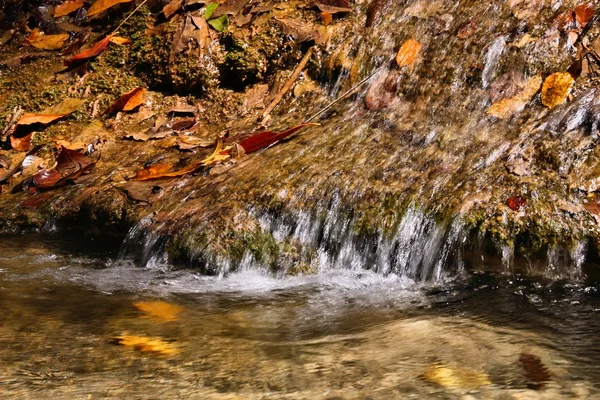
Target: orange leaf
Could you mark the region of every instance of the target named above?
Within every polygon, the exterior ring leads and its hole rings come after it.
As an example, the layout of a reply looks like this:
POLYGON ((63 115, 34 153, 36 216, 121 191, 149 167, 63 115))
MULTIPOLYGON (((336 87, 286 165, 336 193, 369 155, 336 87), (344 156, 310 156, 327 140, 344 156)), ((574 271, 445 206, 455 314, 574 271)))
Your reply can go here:
POLYGON ((22 116, 17 123, 17 125, 29 125, 38 123, 41 124, 48 124, 69 114, 47 114, 39 113, 37 114, 33 113, 29 113, 22 116))
POLYGON ((130 44, 131 42, 131 40, 130 39, 118 36, 114 36, 110 38, 110 42, 113 43, 120 45, 130 44))
POLYGON ((170 322, 179 320, 179 315, 183 310, 183 308, 179 306, 167 303, 163 301, 150 301, 146 302, 137 302, 133 303, 134 307, 139 310, 143 312, 148 316, 154 318, 170 322))
POLYGON ((566 100, 574 82, 574 78, 567 72, 556 72, 547 77, 543 84, 541 95, 542 104, 550 108, 551 109, 562 103, 566 100))
POLYGON ((32 34, 27 40, 32 46, 39 49, 48 50, 57 50, 61 49, 69 38, 68 32, 63 34, 50 35, 40 34, 41 35, 32 34))
POLYGON ((419 42, 413 39, 410 39, 403 43, 396 56, 396 62, 400 67, 404 67, 410 65, 414 61, 421 50, 422 46, 419 42))
POLYGON ((585 3, 575 7, 574 11, 576 19, 581 28, 584 28, 592 18, 594 14, 594 9, 589 3, 585 3))
POLYGON ((320 16, 324 25, 329 25, 332 21, 332 14, 328 12, 322 12, 321 11, 320 16))
POLYGON ((98 14, 120 3, 124 3, 134 1, 132 0, 98 0, 92 5, 88 11, 87 16, 90 17, 94 15, 98 14))
POLYGON ((106 48, 114 34, 112 34, 107 36, 103 39, 95 43, 92 47, 77 54, 71 58, 64 60, 64 65, 71 66, 80 62, 97 56, 106 48))
POLYGON ((103 115, 110 115, 117 112, 122 111, 130 111, 134 109, 143 103, 143 96, 145 89, 138 87, 126 93, 121 96, 105 111, 103 115))
POLYGON ((68 0, 56 6, 54 13, 54 17, 57 18, 68 15, 68 14, 81 8, 84 4, 84 0, 68 0))
POLYGON ((30 133, 20 138, 15 137, 11 135, 10 138, 11 146, 14 150, 21 151, 29 151, 31 144, 33 133, 30 133))

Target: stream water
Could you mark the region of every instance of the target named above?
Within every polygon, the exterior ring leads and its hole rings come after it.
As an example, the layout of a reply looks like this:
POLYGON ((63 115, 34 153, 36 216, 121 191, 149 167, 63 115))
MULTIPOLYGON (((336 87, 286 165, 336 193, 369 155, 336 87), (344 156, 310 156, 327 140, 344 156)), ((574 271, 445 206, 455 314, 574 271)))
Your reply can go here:
POLYGON ((382 275, 374 272, 335 268, 309 276, 274 278, 254 268, 214 278, 157 266, 138 267, 127 261, 115 261, 116 254, 103 250, 101 241, 78 249, 47 238, 28 236, 24 238, 4 238, 0 244, 0 393, 2 398, 137 399, 193 398, 204 399, 385 399, 389 398, 492 399, 600 398, 600 345, 597 333, 600 328, 600 283, 590 280, 556 282, 482 273, 464 273, 433 284, 417 283, 398 274, 382 275), (141 304, 166 306, 149 311, 141 304), (126 339, 139 341, 129 346, 126 339))

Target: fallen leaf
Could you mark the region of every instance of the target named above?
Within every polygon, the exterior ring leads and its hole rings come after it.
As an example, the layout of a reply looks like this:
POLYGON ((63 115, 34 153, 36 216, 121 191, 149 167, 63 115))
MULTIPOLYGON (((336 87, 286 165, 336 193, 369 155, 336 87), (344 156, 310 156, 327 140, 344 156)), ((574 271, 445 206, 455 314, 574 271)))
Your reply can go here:
POLYGON ((228 15, 224 15, 217 18, 213 18, 209 20, 207 20, 207 24, 209 25, 218 32, 223 32, 227 30, 228 28, 228 15))
POLYGON ((474 34, 477 30, 477 24, 473 21, 471 21, 459 29, 457 33, 457 37, 462 40, 468 38, 474 34))
POLYGON ((173 0, 164 6, 162 10, 165 17, 165 18, 169 19, 173 15, 181 8, 183 4, 183 0, 173 0))
POLYGON ((575 7, 574 12, 576 20, 580 27, 583 28, 590 22, 594 15, 594 9, 590 3, 585 3, 575 7))
POLYGON ((10 166, 10 168, 0 170, 0 183, 3 183, 16 173, 21 167, 27 155, 26 153, 17 153, 12 156, 10 166))
POLYGON ((64 59, 64 64, 70 67, 81 62, 97 56, 107 47, 110 41, 114 34, 110 34, 103 39, 97 42, 88 49, 83 51, 68 59, 64 59))
POLYGON ((156 338, 140 336, 127 335, 124 335, 113 338, 117 341, 117 343, 124 346, 133 347, 136 351, 143 352, 157 353, 162 356, 173 356, 179 354, 179 349, 174 344, 166 342, 160 338, 156 338))
POLYGON ((332 14, 327 12, 322 12, 319 14, 324 25, 329 25, 332 21, 332 14))
POLYGON ((517 211, 521 209, 521 207, 525 206, 526 204, 526 199, 520 196, 513 196, 508 199, 507 202, 508 207, 512 209, 513 211, 517 211))
POLYGON ((574 78, 567 72, 556 72, 547 77, 542 86, 541 100, 544 105, 551 109, 563 103, 566 99, 574 83, 574 78))
POLYGON ((398 52, 396 56, 396 62, 400 67, 404 67, 410 65, 414 61, 421 50, 422 46, 419 42, 413 39, 409 39, 403 43, 398 52))
POLYGON ((439 385, 446 388, 476 389, 478 387, 491 384, 488 374, 480 373, 464 369, 446 365, 440 365, 436 364, 429 367, 422 377, 428 381, 439 385))
POLYGON ((211 3, 207 5, 204 13, 204 17, 206 20, 210 19, 215 11, 219 6, 219 4, 217 3, 211 3))
POLYGON ((51 197, 51 193, 40 193, 42 194, 37 194, 25 200, 20 203, 21 208, 28 209, 37 210, 42 205, 51 197))
POLYGON ((10 137, 11 148, 17 151, 29 151, 31 144, 33 133, 30 133, 22 137, 18 138, 12 135, 10 137))
POLYGON ((68 0, 55 7, 54 13, 54 17, 57 18, 68 15, 68 14, 81 8, 84 4, 84 0, 68 0))
POLYGON ((310 24, 297 19, 289 18, 275 18, 282 26, 285 34, 293 36, 296 41, 300 43, 312 40, 318 41, 320 37, 319 33, 314 26, 310 24))
POLYGON ((42 34, 32 39, 26 39, 33 47, 44 50, 58 50, 62 48, 69 38, 71 36, 67 33, 60 34, 48 35, 42 34))
POLYGON ((139 310, 145 313, 149 317, 169 322, 171 322, 179 320, 179 314, 183 311, 182 307, 162 301, 150 301, 146 302, 137 302, 133 303, 134 307, 139 310))
POLYGON ((143 97, 145 90, 144 88, 138 87, 124 94, 117 99, 111 106, 107 108, 103 115, 111 115, 117 112, 122 111, 130 111, 141 105, 143 102, 143 97))
POLYGON ((0 62, 1 65, 4 65, 10 68, 14 68, 38 58, 49 56, 52 53, 46 52, 35 52, 31 53, 27 53, 19 54, 8 59, 6 59, 0 62))
POLYGON ((322 12, 326 12, 331 14, 352 12, 352 9, 348 0, 320 0, 315 2, 315 6, 317 6, 322 12))
POLYGON ((77 178, 94 167, 97 161, 77 151, 67 149, 61 145, 59 154, 56 161, 56 166, 51 169, 44 169, 35 174, 33 178, 33 182, 35 186, 41 189, 52 189, 66 184, 69 180, 73 180, 77 178))
POLYGON ((112 43, 114 43, 120 45, 130 44, 131 42, 131 40, 130 39, 118 36, 112 36, 109 41, 112 43))
POLYGON ((537 75, 528 79, 520 93, 510 98, 504 98, 491 105, 487 110, 487 114, 499 118, 507 118, 517 112, 521 111, 529 101, 533 98, 540 88, 542 84, 542 79, 541 75, 537 75))
POLYGON ((236 143, 243 149, 244 153, 248 154, 270 146, 275 144, 278 142, 287 138, 303 127, 313 125, 320 125, 315 123, 304 123, 280 133, 270 131, 266 131, 255 134, 236 143))
POLYGON ((97 0, 90 8, 87 13, 87 17, 92 17, 90 16, 96 15, 116 5, 122 3, 130 2, 134 0, 97 0))
POLYGON ((41 113, 46 114, 57 114, 68 115, 78 110, 82 106, 85 101, 84 99, 70 98, 66 98, 58 103, 46 109, 41 113))
POLYGON ((21 117, 17 123, 17 125, 24 125, 37 124, 37 123, 45 125, 57 120, 67 115, 63 114, 45 114, 39 113, 41 114, 28 113, 30 114, 25 114, 21 117))
POLYGON ((184 120, 178 121, 174 123, 171 127, 172 130, 177 131, 181 131, 188 130, 194 126, 195 124, 196 126, 196 120, 194 119, 186 119, 184 120))
POLYGON ((46 109, 40 113, 32 113, 24 114, 17 122, 17 126, 36 124, 41 124, 45 125, 64 117, 78 110, 85 100, 81 99, 67 98, 59 103, 46 109))
POLYGON ((524 370, 525 376, 529 380, 528 387, 537 390, 542 389, 545 385, 545 383, 549 381, 551 377, 550 373, 546 367, 545 367, 540 358, 532 354, 522 353, 519 358, 519 360, 524 370))

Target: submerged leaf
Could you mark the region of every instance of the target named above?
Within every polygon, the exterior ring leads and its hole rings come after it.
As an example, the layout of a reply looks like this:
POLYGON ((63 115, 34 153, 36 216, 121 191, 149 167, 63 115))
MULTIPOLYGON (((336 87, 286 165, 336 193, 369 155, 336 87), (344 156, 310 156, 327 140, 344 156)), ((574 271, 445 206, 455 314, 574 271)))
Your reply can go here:
POLYGON ((475 389, 482 386, 491 384, 488 374, 480 373, 464 369, 446 365, 431 365, 423 375, 424 379, 430 382, 435 383, 443 387, 450 388, 475 389))
POLYGON ((536 76, 529 78, 521 92, 510 98, 504 98, 496 102, 489 107, 486 114, 499 118, 508 118, 513 114, 522 110, 529 101, 533 98, 540 88, 542 84, 542 79, 541 75, 536 75, 536 76))
POLYGON ((538 390, 544 387, 546 382, 548 382, 551 378, 550 372, 548 370, 542 362, 540 358, 534 355, 526 353, 522 353, 519 358, 519 360, 524 370, 525 376, 529 381, 528 386, 532 389, 538 390))
POLYGON ((123 3, 130 2, 134 0, 97 0, 90 8, 87 13, 88 17, 98 14, 118 4, 123 3))
POLYGON ((41 189, 51 189, 62 186, 70 180, 74 180, 86 172, 93 168, 97 161, 90 158, 77 151, 68 149, 63 146, 61 146, 57 161, 56 167, 49 170, 45 169, 40 171, 34 175, 33 180, 34 185, 41 189))
POLYGON ((81 8, 84 4, 84 0, 68 0, 58 5, 57 5, 54 11, 54 17, 57 18, 68 15, 68 14, 81 8))
POLYGON ((58 50, 62 48, 70 36, 67 32, 62 34, 48 35, 44 34, 35 36, 34 38, 28 39, 28 41, 33 47, 44 50, 58 50))
POLYGON ((403 43, 398 52, 396 56, 396 62, 400 67, 404 67, 410 65, 414 61, 421 50, 422 46, 419 42, 413 39, 409 39, 403 43))
POLYGON ((558 72, 552 74, 546 78, 542 87, 541 99, 543 104, 551 109, 563 103, 566 99, 574 83, 574 78, 567 72, 558 72))
POLYGON ((173 356, 178 354, 179 352, 178 348, 173 344, 167 342, 159 338, 146 337, 142 336, 124 335, 115 338, 118 344, 125 346, 132 347, 136 350, 142 352, 148 352, 157 353, 163 356, 173 356))
POLYGON ((268 131, 261 132, 253 135, 238 142, 238 145, 243 149, 246 154, 254 152, 277 143, 278 142, 287 138, 303 127, 311 125, 320 125, 315 123, 304 123, 280 133, 276 132, 268 131))
POLYGON ((170 322, 179 320, 179 314, 183 311, 182 307, 172 304, 167 303, 163 301, 150 301, 148 302, 136 302, 133 304, 135 308, 145 313, 149 317, 150 317, 170 322))

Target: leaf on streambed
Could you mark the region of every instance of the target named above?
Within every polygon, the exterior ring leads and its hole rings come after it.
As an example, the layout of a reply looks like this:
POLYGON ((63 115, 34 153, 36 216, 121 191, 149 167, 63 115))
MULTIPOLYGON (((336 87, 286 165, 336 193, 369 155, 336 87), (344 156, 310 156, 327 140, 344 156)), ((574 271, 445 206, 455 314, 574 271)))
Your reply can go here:
POLYGON ((422 45, 417 41, 411 38, 404 42, 400 48, 396 56, 396 62, 400 67, 404 67, 410 65, 415 60, 422 48, 422 45))
POLYGON ((17 153, 12 155, 10 162, 10 167, 0 169, 0 184, 6 181, 18 171, 21 169, 23 162, 28 155, 24 153, 17 153))
POLYGON ((484 373, 480 373, 469 370, 446 365, 434 364, 436 365, 431 365, 423 375, 423 378, 428 381, 447 388, 475 389, 481 386, 492 384, 488 375, 484 373))
POLYGON ((33 196, 21 202, 20 205, 21 208, 26 209, 36 210, 40 208, 52 195, 49 193, 41 193, 33 196))
POLYGON ((220 138, 212 155, 200 161, 196 161, 181 169, 173 170, 174 166, 173 164, 154 164, 137 172, 134 180, 139 181, 143 181, 171 177, 177 177, 189 174, 195 172, 203 167, 211 165, 217 162, 224 161, 231 157, 228 153, 228 149, 222 149, 223 142, 220 138))
POLYGON ((319 41, 320 37, 319 33, 313 25, 297 19, 289 18, 275 18, 282 26, 284 33, 293 37, 299 43, 300 43, 312 40, 319 41))
POLYGON ((33 132, 32 132, 22 137, 16 137, 12 135, 10 137, 11 148, 17 151, 29 151, 30 148, 33 135, 33 132))
POLYGON ((164 15, 167 19, 171 18, 183 5, 183 0, 172 0, 167 4, 163 7, 162 11, 164 15))
POLYGON ((111 39, 116 35, 110 34, 101 40, 97 42, 89 48, 77 54, 70 58, 64 60, 64 65, 71 67, 84 61, 97 56, 107 47, 111 39))
POLYGON ((567 98, 574 83, 574 78, 567 72, 556 72, 547 77, 542 86, 541 98, 542 104, 551 109, 563 103, 567 98))
POLYGON ((574 9, 575 18, 580 27, 583 28, 590 22, 594 15, 595 11, 593 7, 590 3, 585 3, 578 6, 574 9))
POLYGON ((55 7, 54 13, 54 17, 57 18, 67 15, 81 8, 84 4, 84 0, 67 0, 60 4, 55 7))
POLYGON ((282 132, 263 131, 242 140, 237 143, 241 148, 245 154, 248 154, 273 145, 289 137, 302 128, 306 126, 315 126, 320 124, 314 123, 302 123, 302 124, 282 132))
POLYGON ((540 358, 534 355, 526 353, 522 353, 519 358, 519 361, 523 368, 525 376, 529 382, 528 387, 535 390, 542 389, 551 378, 551 375, 549 371, 542 362, 540 358))
POLYGON ((143 97, 145 90, 144 88, 138 87, 122 95, 110 106, 106 109, 103 115, 111 115, 117 112, 122 111, 132 111, 143 103, 143 97))
POLYGON ((47 50, 58 50, 62 48, 70 37, 71 36, 67 33, 48 35, 42 33, 36 32, 37 29, 26 39, 29 44, 38 49, 47 50))
POLYGON ((87 16, 90 17, 98 14, 118 4, 123 3, 130 2, 134 0, 97 0, 90 8, 87 13, 87 16))
POLYGON ((112 36, 110 39, 110 43, 118 44, 119 45, 124 45, 132 43, 130 39, 118 36, 112 36))
POLYGON ((324 25, 328 25, 331 24, 333 17, 331 13, 327 12, 321 12, 319 14, 324 25))
POLYGON ((316 7, 318 7, 320 11, 330 13, 330 14, 343 13, 351 12, 352 8, 350 5, 348 0, 319 0, 314 3, 316 7))
POLYGON ((114 338, 116 343, 127 347, 131 347, 137 351, 141 352, 156 353, 162 356, 173 356, 178 354, 179 350, 176 345, 165 341, 163 339, 150 337, 127 335, 123 335, 114 338))
POLYGON ((521 209, 521 208, 527 204, 526 199, 520 196, 513 196, 508 199, 507 198, 507 203, 508 207, 512 209, 513 211, 517 211, 521 209))
POLYGON ((162 301, 150 301, 146 302, 137 302, 133 303, 133 306, 140 311, 146 314, 147 317, 149 317, 169 322, 171 322, 179 320, 179 314, 183 312, 183 308, 179 306, 162 301))
POLYGON ((17 122, 16 126, 24 125, 39 124, 46 125, 71 114, 80 108, 84 101, 83 99, 67 98, 57 104, 39 113, 28 113, 23 115, 17 122))
POLYGON ((389 106, 396 97, 396 93, 398 85, 399 75, 398 71, 393 70, 388 72, 388 74, 380 74, 373 82, 367 91, 365 98, 365 104, 368 109, 373 111, 380 110, 389 106))
POLYGON ((25 53, 14 56, 4 60, 0 61, 0 65, 4 65, 10 68, 20 67, 21 65, 42 57, 47 57, 52 53, 46 52, 34 52, 32 53, 25 53))
POLYGON ((92 169, 96 163, 98 159, 93 159, 77 151, 67 149, 61 145, 59 154, 56 161, 56 166, 51 169, 45 169, 41 170, 33 176, 33 184, 40 189, 53 189, 66 184, 69 180, 73 180, 92 169))
POLYGON ((593 7, 590 3, 584 3, 572 9, 569 9, 564 11, 557 16, 553 22, 554 27, 563 32, 572 32, 579 33, 582 29, 586 27, 593 17, 595 11, 593 7))
POLYGON ((528 79, 523 88, 519 93, 509 98, 504 98, 496 102, 489 107, 486 114, 499 118, 507 118, 517 112, 521 111, 525 106, 535 95, 539 90, 542 83, 542 79, 541 75, 537 75, 528 79))

